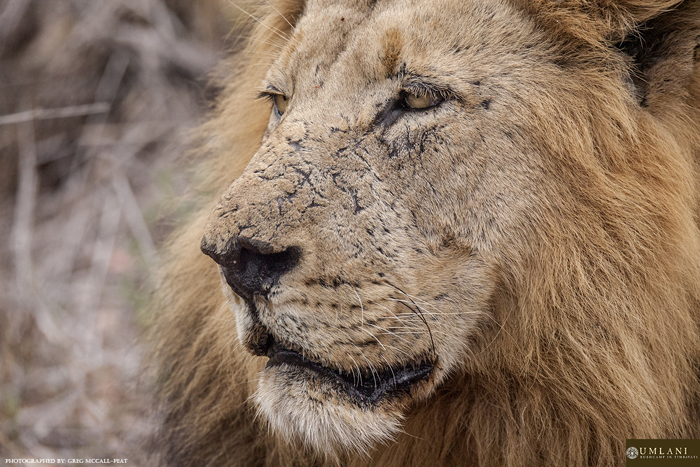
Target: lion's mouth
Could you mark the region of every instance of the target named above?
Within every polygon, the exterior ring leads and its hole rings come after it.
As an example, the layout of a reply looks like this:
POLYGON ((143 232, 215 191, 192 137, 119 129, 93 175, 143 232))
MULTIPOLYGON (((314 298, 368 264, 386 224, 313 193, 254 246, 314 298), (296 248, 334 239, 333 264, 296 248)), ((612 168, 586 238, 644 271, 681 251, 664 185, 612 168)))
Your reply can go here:
POLYGON ((284 365, 309 371, 329 383, 338 385, 345 389, 348 395, 358 403, 365 404, 375 404, 388 396, 408 394, 413 385, 428 378, 432 373, 434 366, 427 362, 411 363, 400 368, 387 368, 383 370, 350 374, 335 370, 307 358, 301 354, 282 345, 278 341, 274 340, 267 353, 269 360, 266 365, 266 369, 284 365))

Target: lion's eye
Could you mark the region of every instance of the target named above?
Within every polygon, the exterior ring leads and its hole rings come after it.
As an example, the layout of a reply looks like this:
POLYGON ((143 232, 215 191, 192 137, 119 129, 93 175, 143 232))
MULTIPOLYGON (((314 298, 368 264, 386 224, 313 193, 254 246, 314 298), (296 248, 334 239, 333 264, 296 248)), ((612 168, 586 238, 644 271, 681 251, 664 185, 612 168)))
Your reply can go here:
POLYGON ((275 94, 273 97, 273 102, 276 114, 279 116, 283 115, 287 108, 289 100, 285 95, 279 94, 275 94))
POLYGON ((417 95, 410 92, 404 92, 401 100, 401 104, 406 108, 415 109, 424 109, 428 108, 433 107, 441 103, 443 99, 436 97, 428 95, 417 95))

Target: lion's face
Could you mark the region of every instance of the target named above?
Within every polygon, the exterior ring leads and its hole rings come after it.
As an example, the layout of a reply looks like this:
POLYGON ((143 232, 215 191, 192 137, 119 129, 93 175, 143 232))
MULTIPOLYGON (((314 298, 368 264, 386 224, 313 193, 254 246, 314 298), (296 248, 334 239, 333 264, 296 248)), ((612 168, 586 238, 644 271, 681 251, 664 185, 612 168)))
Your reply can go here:
POLYGON ((211 216, 201 247, 219 263, 241 340, 252 353, 270 358, 260 377, 255 401, 275 429, 291 438, 300 438, 328 453, 345 448, 364 448, 395 433, 409 404, 425 399, 452 374, 466 370, 475 352, 489 351, 477 343, 493 320, 492 307, 508 261, 526 262, 547 227, 538 218, 539 213, 568 210, 565 182, 542 147, 554 147, 563 103, 548 94, 573 95, 561 66, 547 59, 547 40, 521 13, 501 1, 471 2, 404 0, 374 3, 310 1, 261 85, 262 97, 272 101, 270 120, 260 148, 242 175, 229 187, 211 216))

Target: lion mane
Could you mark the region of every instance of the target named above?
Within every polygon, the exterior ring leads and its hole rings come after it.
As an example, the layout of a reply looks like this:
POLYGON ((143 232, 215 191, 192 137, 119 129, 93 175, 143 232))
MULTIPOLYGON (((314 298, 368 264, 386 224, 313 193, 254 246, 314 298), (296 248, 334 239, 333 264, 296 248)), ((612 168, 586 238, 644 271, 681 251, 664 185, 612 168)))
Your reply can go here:
POLYGON ((244 46, 222 65, 223 91, 202 133, 198 178, 203 208, 172 235, 154 302, 151 332, 154 405, 158 428, 149 443, 151 466, 623 466, 626 439, 700 437, 700 0, 272 0, 238 6, 251 17, 244 46))

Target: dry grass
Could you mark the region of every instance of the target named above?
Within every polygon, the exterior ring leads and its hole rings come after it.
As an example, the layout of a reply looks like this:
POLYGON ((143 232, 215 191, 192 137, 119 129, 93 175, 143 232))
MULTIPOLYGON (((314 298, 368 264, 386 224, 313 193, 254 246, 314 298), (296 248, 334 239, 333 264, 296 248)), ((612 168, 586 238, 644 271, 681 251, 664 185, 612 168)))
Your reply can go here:
POLYGON ((222 0, 0 0, 0 245, 0 390, 0 459, 19 457, 46 458, 131 457, 130 443, 148 431, 136 385, 141 355, 139 344, 139 306, 158 258, 155 246, 181 212, 177 199, 187 188, 186 178, 174 168, 173 161, 185 152, 188 131, 201 120, 208 95, 217 91, 206 87, 206 74, 222 54, 226 29, 236 12, 222 0))

